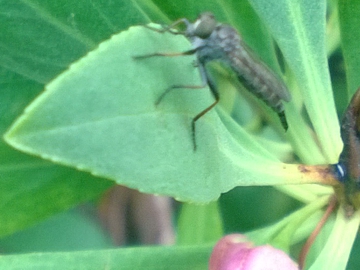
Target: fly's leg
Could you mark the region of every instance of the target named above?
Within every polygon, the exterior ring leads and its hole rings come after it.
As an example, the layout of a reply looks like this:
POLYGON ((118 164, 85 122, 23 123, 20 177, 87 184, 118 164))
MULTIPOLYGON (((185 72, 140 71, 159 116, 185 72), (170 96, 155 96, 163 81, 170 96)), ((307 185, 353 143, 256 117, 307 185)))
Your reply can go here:
MULTIPOLYGON (((186 25, 187 29, 191 24, 187 19, 183 18, 176 21, 170 25, 168 26, 163 26, 163 29, 159 29, 151 27, 152 26, 145 25, 143 26, 151 30, 161 33, 168 32, 175 35, 179 34, 184 35, 185 35, 185 31, 177 31, 172 29, 177 25, 182 23, 186 25)), ((157 56, 163 56, 170 57, 187 55, 191 55, 195 53, 200 48, 195 48, 187 51, 181 52, 160 53, 146 54, 148 55, 133 56, 133 59, 140 59, 152 57, 157 56)))
POLYGON ((187 51, 182 52, 178 52, 160 53, 155 53, 143 55, 135 56, 133 56, 133 59, 138 60, 136 59, 141 59, 153 57, 157 56, 172 57, 180 56, 191 55, 195 53, 198 49, 199 48, 195 48, 187 51))
MULTIPOLYGON (((196 49, 191 49, 187 51, 181 52, 160 53, 155 53, 144 55, 137 56, 133 56, 133 59, 137 60, 147 58, 159 56, 166 57, 174 57, 179 56, 190 55, 195 54, 198 48, 194 48, 196 49)), ((157 100, 155 103, 156 107, 161 101, 171 90, 176 89, 183 88, 196 89, 200 89, 206 87, 206 80, 203 80, 203 84, 201 85, 173 85, 166 89, 157 100)))
POLYGON ((198 63, 201 76, 202 79, 204 83, 208 85, 215 99, 215 100, 212 104, 202 111, 195 116, 192 120, 191 124, 192 132, 192 137, 194 150, 195 152, 197 148, 196 137, 196 124, 197 120, 198 120, 213 108, 219 101, 219 95, 215 84, 213 80, 206 70, 204 66, 200 63, 198 63))
POLYGON ((179 31, 172 29, 176 26, 182 23, 186 25, 187 28, 191 23, 187 20, 188 19, 182 18, 178 20, 169 25, 166 26, 162 25, 163 28, 161 29, 156 28, 146 25, 144 25, 144 27, 157 32, 162 33, 168 32, 175 35, 185 35, 185 31, 179 31))
MULTIPOLYGON (((133 56, 134 59, 141 59, 153 57, 157 56, 168 57, 174 57, 179 56, 190 55, 195 54, 198 48, 194 48, 196 49, 191 49, 187 51, 181 52, 160 53, 155 53, 144 55, 137 56, 133 56)), ((157 100, 155 103, 156 107, 161 101, 171 90, 176 89, 183 88, 196 89, 200 89, 206 87, 206 80, 203 80, 203 84, 201 85, 173 85, 166 89, 157 100)))
POLYGON ((157 100, 156 99, 155 105, 158 106, 162 100, 171 90, 178 89, 202 89, 206 87, 207 86, 206 81, 204 84, 198 85, 173 85, 166 89, 157 100))
POLYGON ((162 100, 171 90, 178 89, 200 89, 204 88, 208 85, 211 91, 215 98, 215 101, 209 106, 194 117, 191 122, 191 133, 193 144, 193 148, 195 152, 197 148, 196 135, 196 123, 199 119, 213 108, 219 101, 219 95, 217 90, 216 89, 215 84, 207 72, 205 68, 202 64, 198 65, 202 81, 202 85, 174 85, 166 89, 163 93, 158 99, 155 104, 157 106, 162 100))
MULTIPOLYGON (((212 104, 202 111, 195 116, 192 120, 191 124, 193 148, 195 152, 197 148, 196 137, 196 121, 200 119, 204 115, 212 109, 219 101, 219 95, 216 89, 215 84, 209 75, 202 63, 196 63, 196 64, 200 71, 201 78, 203 83, 200 85, 173 85, 165 90, 157 100, 155 103, 156 107, 162 100, 171 90, 176 89, 184 88, 191 89, 202 89, 208 85, 211 91, 215 98, 215 100, 212 104)), ((157 56, 172 57, 178 56, 191 55, 195 53, 200 47, 195 48, 184 52, 160 53, 155 53, 144 55, 137 56, 133 56, 134 59, 141 59, 153 57, 157 56)))

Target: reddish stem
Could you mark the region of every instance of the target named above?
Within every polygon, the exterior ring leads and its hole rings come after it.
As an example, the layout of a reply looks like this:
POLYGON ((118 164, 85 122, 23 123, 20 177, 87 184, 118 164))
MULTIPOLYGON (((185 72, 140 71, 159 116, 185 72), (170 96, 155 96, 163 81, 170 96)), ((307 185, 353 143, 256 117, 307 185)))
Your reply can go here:
POLYGON ((329 204, 324 214, 311 234, 304 245, 300 253, 299 258, 299 269, 304 269, 306 257, 311 247, 317 236, 335 208, 337 203, 337 200, 335 196, 332 196, 330 200, 329 204))

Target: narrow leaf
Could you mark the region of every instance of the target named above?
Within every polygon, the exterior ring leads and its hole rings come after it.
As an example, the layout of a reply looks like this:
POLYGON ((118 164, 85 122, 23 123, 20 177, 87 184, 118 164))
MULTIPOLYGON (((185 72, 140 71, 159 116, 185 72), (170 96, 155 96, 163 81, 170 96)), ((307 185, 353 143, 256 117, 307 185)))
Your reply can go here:
POLYGON ((325 41, 326 5, 326 0, 317 1, 307 0, 302 1, 282 0, 250 0, 254 8, 266 23, 278 44, 287 62, 295 76, 299 85, 305 104, 307 110, 325 156, 328 163, 336 163, 342 146, 339 131, 339 125, 334 103, 328 67, 325 41))

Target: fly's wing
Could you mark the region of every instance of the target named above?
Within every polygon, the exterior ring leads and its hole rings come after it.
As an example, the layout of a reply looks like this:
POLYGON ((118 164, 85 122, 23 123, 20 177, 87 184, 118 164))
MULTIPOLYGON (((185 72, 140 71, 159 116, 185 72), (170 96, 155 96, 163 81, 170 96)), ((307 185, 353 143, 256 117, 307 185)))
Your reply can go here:
POLYGON ((228 52, 231 67, 240 81, 246 88, 257 96, 277 112, 283 111, 282 99, 287 102, 291 100, 291 96, 286 86, 280 77, 276 74, 252 52, 240 37, 237 41, 236 49, 228 52))
POLYGON ((279 115, 282 125, 286 131, 288 127, 284 111, 283 101, 290 101, 291 97, 285 84, 275 73, 256 57, 245 44, 236 30, 229 25, 219 24, 214 30, 208 38, 204 39, 197 38, 192 40, 193 45, 200 39, 201 45, 196 48, 199 63, 205 66, 209 62, 214 61, 219 61, 229 66, 236 75, 239 81, 252 93, 262 100, 279 115))

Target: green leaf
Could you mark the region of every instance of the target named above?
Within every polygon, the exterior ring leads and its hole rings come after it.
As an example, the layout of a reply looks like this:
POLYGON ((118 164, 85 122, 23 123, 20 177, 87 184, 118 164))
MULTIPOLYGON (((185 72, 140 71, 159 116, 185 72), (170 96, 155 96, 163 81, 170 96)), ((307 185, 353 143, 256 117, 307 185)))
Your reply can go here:
POLYGON ((359 30, 360 20, 360 2, 355 0, 346 1, 340 0, 339 3, 339 17, 341 37, 341 42, 343 54, 344 56, 346 73, 348 89, 348 101, 360 86, 360 59, 359 46, 360 34, 359 30))
POLYGON ((328 68, 325 38, 325 24, 326 0, 319 1, 307 0, 302 1, 282 0, 251 0, 249 1, 268 27, 276 40, 285 58, 286 62, 295 76, 305 103, 306 108, 325 155, 327 163, 333 163, 337 162, 342 145, 339 132, 340 130, 334 103, 328 68))
POLYGON ((176 246, 172 247, 152 247, 130 248, 95 251, 68 252, 48 253, 38 253, 19 255, 11 255, 1 256, 0 263, 0 268, 9 270, 14 269, 62 269, 117 269, 128 270, 147 269, 152 270, 171 269, 177 270, 200 269, 207 269, 208 261, 212 247, 210 246, 176 246))
POLYGON ((206 205, 184 204, 183 203, 178 223, 178 229, 177 244, 184 245, 196 245, 208 243, 214 243, 221 238, 222 234, 222 222, 217 202, 212 202, 206 205))
POLYGON ((65 69, 70 63, 84 55, 91 49, 114 33, 126 28, 133 24, 149 22, 149 18, 143 12, 142 7, 131 1, 115 1, 103 3, 99 1, 89 1, 83 0, 77 1, 65 0, 60 2, 48 0, 17 1, 5 0, 0 3, 1 12, 0 17, 0 24, 3 28, 0 32, 0 65, 7 70, 41 83, 45 83, 65 69))
POLYGON ((55 165, 49 162, 34 158, 15 151, 4 144, 0 144, 0 151, 3 155, 0 156, 0 196, 1 200, 0 205, 0 237, 4 236, 25 228, 57 212, 68 209, 74 205, 90 200, 97 196, 113 185, 113 182, 103 180, 75 170, 55 165))
POLYGON ((303 240, 303 238, 299 239, 299 234, 301 238, 302 237, 306 236, 310 233, 307 229, 310 224, 313 230, 318 219, 310 219, 309 217, 315 213, 319 212, 320 209, 328 202, 329 196, 323 196, 302 208, 287 216, 280 221, 270 226, 253 231, 247 233, 247 236, 258 245, 262 245, 268 243, 285 251, 289 252, 291 246, 303 240), (306 235, 301 231, 307 230, 306 235))
POLYGON ((23 230, 4 238, 0 239, 0 244, 3 256, 5 254, 42 252, 71 251, 112 248, 113 246, 111 239, 100 224, 100 222, 96 222, 94 216, 91 215, 94 210, 89 204, 75 209, 55 215, 48 219, 30 228, 23 230))
POLYGON ((360 214, 358 210, 351 218, 346 216, 344 209, 340 208, 337 212, 337 217, 332 231, 330 235, 327 239, 326 244, 314 263, 310 267, 311 270, 322 269, 328 269, 330 270, 345 269, 349 258, 352 246, 360 224, 360 214))
MULTIPOLYGON (((0 147, 0 237, 4 236, 25 228, 51 215, 56 212, 68 209, 74 205, 94 198, 114 184, 112 182, 103 180, 75 170, 55 165, 53 163, 29 156, 14 150, 7 145, 1 139, 0 147)), ((23 109, 38 93, 42 89, 42 85, 18 75, 0 69, 0 83, 1 87, 0 96, 1 103, 0 110, 1 119, 0 124, 0 134, 2 134, 20 113, 23 109)))
MULTIPOLYGON (((113 33, 136 23, 149 21, 141 7, 135 3, 121 0, 102 3, 98 1, 73 1, 69 0, 57 1, 45 0, 17 1, 5 0, 0 2, 0 105, 0 134, 2 135, 9 126, 31 100, 43 90, 44 84, 68 67, 70 63, 84 55, 98 43, 107 38, 113 33)), ((58 211, 62 211, 80 203, 98 196, 114 183, 103 180, 75 170, 58 166, 52 163, 22 154, 9 147, 1 139, 0 144, 0 207, 0 237, 31 225, 58 211)))
POLYGON ((200 84, 198 72, 192 65, 193 57, 133 59, 134 55, 141 55, 161 51, 183 51, 190 46, 188 42, 183 36, 174 36, 170 34, 160 34, 143 27, 133 27, 126 31, 114 36, 84 58, 74 64, 47 86, 47 90, 27 108, 24 115, 18 119, 6 136, 7 142, 18 149, 67 165, 115 180, 119 183, 148 192, 170 195, 180 200, 199 202, 206 202, 217 199, 220 194, 238 185, 267 185, 285 183, 300 183, 303 177, 296 165, 284 165, 258 143, 226 114, 219 108, 208 113, 198 121, 196 133, 198 150, 194 153, 190 127, 191 119, 199 112, 213 102, 209 89, 195 90, 180 89, 169 93, 158 106, 154 105, 156 100, 166 88, 174 84, 200 84), (258 164, 262 164, 262 170, 258 170, 258 164))

